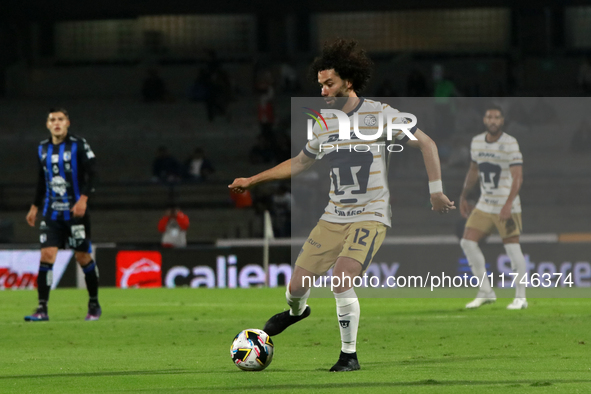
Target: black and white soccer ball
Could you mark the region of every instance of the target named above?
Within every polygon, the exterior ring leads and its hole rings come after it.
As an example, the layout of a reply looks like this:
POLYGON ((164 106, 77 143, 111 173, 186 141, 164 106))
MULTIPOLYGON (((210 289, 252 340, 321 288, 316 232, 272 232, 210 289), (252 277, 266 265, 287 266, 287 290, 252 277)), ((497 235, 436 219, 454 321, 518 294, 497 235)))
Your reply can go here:
POLYGON ((274 352, 274 346, 270 336, 262 330, 258 329, 247 329, 240 332, 233 340, 231 348, 231 356, 234 363, 237 367, 245 371, 260 371, 264 369, 271 363, 274 352))

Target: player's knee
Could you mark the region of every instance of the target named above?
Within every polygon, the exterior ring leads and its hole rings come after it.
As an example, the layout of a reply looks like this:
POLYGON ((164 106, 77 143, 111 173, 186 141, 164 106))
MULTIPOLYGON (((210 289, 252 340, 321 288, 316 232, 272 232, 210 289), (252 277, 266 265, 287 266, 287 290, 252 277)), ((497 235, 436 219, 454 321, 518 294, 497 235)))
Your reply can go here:
POLYGON ((303 267, 296 266, 291 277, 289 287, 290 292, 295 296, 299 296, 305 294, 308 289, 312 287, 317 277, 314 273, 302 268, 303 267))
POLYGON ((478 246, 477 242, 463 238, 462 238, 460 242, 460 245, 464 252, 470 251, 477 247, 479 247, 478 246))
POLYGON ((350 258, 345 258, 342 257, 338 258, 333 271, 333 275, 335 275, 353 278, 361 274, 362 268, 362 264, 358 261, 354 259, 350 258))
POLYGON ((92 257, 89 253, 85 252, 75 252, 75 256, 76 260, 81 266, 85 266, 86 265, 92 261, 92 257))
POLYGON ((52 250, 42 249, 41 254, 41 261, 46 263, 50 263, 50 264, 55 262, 57 254, 57 251, 52 250))
POLYGON ((479 242, 482 238, 486 236, 486 233, 478 229, 471 227, 465 227, 464 232, 462 238, 470 241, 479 242))

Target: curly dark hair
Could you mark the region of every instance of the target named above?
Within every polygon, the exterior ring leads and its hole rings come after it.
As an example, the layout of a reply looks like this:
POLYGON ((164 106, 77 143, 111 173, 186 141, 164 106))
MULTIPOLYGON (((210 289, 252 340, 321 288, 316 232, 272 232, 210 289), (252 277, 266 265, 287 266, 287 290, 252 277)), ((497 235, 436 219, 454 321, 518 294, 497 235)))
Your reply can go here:
POLYGON ((358 47, 358 42, 355 40, 338 39, 333 42, 325 42, 321 55, 315 58, 309 70, 310 78, 317 83, 318 72, 333 69, 344 80, 351 82, 354 91, 359 92, 365 88, 371 76, 371 72, 373 67, 373 63, 367 56, 364 50, 358 47))

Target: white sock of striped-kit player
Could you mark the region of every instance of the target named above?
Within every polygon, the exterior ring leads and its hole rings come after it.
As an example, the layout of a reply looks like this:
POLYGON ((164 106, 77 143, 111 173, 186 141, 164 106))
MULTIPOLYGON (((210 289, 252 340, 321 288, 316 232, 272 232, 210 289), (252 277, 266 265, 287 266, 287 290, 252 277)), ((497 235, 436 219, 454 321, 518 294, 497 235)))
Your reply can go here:
POLYGON ((509 243, 504 245, 506 252, 510 259, 511 263, 512 269, 517 272, 518 276, 515 280, 516 293, 515 298, 526 298, 526 288, 525 281, 524 277, 526 276, 526 262, 519 243, 509 243))
POLYGON ((360 305, 356 294, 353 287, 350 289, 341 293, 334 293, 335 297, 337 314, 341 336, 342 348, 341 347, 342 352, 351 354, 356 352, 356 341, 358 330, 360 314, 360 305))

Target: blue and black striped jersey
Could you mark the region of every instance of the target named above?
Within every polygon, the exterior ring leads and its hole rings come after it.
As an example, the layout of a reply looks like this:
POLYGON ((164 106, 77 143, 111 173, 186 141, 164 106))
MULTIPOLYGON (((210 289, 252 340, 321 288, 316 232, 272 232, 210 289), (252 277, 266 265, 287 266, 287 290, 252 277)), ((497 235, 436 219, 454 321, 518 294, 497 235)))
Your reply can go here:
POLYGON ((42 215, 47 220, 69 220, 73 217, 71 210, 75 203, 79 200, 81 195, 89 196, 94 192, 95 170, 94 172, 95 155, 86 141, 82 138, 68 134, 63 142, 55 146, 50 139, 42 141, 38 147, 39 173, 34 205, 42 209, 42 215))

